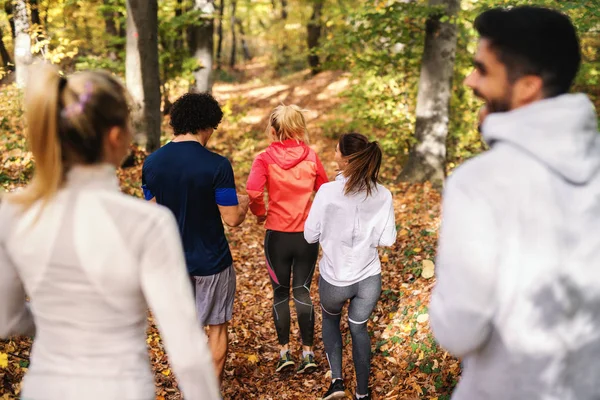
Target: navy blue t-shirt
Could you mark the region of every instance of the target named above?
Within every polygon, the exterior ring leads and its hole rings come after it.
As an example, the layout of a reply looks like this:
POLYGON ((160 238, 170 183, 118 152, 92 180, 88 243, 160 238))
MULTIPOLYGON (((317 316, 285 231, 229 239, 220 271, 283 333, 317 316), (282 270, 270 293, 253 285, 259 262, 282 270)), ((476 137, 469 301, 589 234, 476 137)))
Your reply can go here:
POLYGON ((157 203, 168 207, 174 214, 177 220, 182 238, 188 272, 194 276, 205 276, 217 274, 233 264, 232 258, 226 237, 218 205, 225 206, 234 206, 238 204, 232 167, 226 158, 208 150, 196 141, 170 142, 146 158, 142 173, 142 182, 146 199, 156 198, 157 203))

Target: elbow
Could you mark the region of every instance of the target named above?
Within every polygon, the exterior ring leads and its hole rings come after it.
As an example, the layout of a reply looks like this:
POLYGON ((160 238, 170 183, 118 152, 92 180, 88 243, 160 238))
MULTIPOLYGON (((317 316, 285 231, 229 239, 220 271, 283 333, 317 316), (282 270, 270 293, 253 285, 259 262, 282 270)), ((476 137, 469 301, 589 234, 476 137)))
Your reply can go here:
POLYGON ((245 219, 245 215, 241 216, 234 219, 232 218, 227 219, 223 219, 226 225, 230 227, 237 227, 243 223, 245 219))
POLYGON ((318 232, 305 229, 304 233, 304 237, 307 243, 312 244, 319 242, 320 235, 318 232))
POLYGON ((379 246, 384 247, 390 247, 394 245, 395 243, 395 237, 393 240, 389 240, 383 239, 379 242, 379 246))
POLYGON ((395 232, 394 233, 394 234, 390 236, 386 237, 382 237, 379 242, 379 246, 386 247, 390 247, 394 245, 396 241, 397 238, 395 232))

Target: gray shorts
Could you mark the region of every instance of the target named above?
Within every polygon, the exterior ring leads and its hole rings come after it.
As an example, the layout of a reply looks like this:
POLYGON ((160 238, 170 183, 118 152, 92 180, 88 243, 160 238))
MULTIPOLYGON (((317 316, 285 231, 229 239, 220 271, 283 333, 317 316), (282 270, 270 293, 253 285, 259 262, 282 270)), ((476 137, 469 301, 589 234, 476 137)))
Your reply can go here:
POLYGON ((234 267, 231 266, 220 272, 214 275, 206 276, 191 276, 194 291, 196 308, 198 319, 203 326, 212 325, 221 325, 231 320, 236 288, 236 276, 234 267))

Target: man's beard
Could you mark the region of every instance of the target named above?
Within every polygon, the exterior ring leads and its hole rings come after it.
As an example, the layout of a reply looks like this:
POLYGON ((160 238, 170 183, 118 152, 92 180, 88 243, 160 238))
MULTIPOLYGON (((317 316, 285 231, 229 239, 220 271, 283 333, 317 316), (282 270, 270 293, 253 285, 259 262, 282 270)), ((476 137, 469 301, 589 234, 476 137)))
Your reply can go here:
POLYGON ((512 87, 508 87, 505 94, 502 98, 490 99, 486 98, 478 91, 474 89, 475 96, 485 101, 487 108, 489 114, 496 113, 506 112, 511 110, 512 87))

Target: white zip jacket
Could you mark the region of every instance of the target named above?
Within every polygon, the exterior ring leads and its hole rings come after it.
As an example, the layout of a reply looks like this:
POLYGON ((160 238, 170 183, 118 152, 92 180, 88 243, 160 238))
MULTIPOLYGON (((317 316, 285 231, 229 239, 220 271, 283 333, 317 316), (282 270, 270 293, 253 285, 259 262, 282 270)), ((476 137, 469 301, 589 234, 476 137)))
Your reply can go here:
POLYGON ((185 398, 190 400, 221 399, 206 338, 196 318, 191 285, 187 272, 177 225, 169 210, 120 193, 114 168, 106 166, 77 167, 70 171, 65 185, 40 213, 39 203, 23 213, 5 199, 0 205, 0 337, 35 333, 30 367, 23 381, 22 398, 30 400, 88 400, 155 399, 155 388, 146 344, 147 308, 151 309, 161 332, 171 365, 185 398), (26 305, 25 295, 30 297, 30 307, 26 305))
POLYGON ((304 236, 308 243, 320 242, 323 252, 319 265, 321 277, 334 286, 348 286, 380 273, 381 265, 377 249, 380 246, 392 246, 396 239, 396 230, 392 197, 389 190, 378 184, 369 197, 364 193, 344 195, 345 178, 336 180, 322 185, 316 195, 304 227, 304 236))

